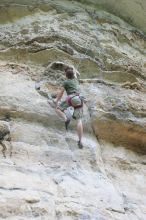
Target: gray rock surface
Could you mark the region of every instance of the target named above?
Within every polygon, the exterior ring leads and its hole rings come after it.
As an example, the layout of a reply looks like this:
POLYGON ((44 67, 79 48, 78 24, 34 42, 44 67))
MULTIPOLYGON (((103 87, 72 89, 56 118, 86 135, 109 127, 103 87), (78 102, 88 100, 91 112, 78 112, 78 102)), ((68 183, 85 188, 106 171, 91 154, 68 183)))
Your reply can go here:
POLYGON ((44 220, 133 220, 145 220, 146 212, 146 126, 146 38, 139 30, 114 15, 102 10, 97 10, 91 5, 87 5, 72 1, 26 1, 9 1, 10 5, 2 0, 0 10, 1 20, 0 31, 0 120, 2 124, 7 124, 11 135, 11 144, 5 140, 7 148, 5 155, 0 154, 0 219, 17 220, 35 219, 44 220), (81 151, 77 145, 76 125, 75 121, 71 121, 69 133, 65 131, 64 124, 57 116, 54 110, 53 99, 56 95, 64 77, 63 70, 65 66, 72 66, 80 73, 81 91, 88 101, 84 107, 84 134, 83 141, 84 147, 81 151))
MULTIPOLYGON (((134 1, 128 0, 118 0, 120 1, 113 0, 107 1, 109 0, 85 0, 83 1, 97 6, 95 7, 102 7, 108 11, 122 18, 133 25, 140 29, 144 32, 146 33, 146 21, 145 17, 146 11, 146 1, 144 0, 138 0, 140 1, 132 0, 134 1)), ((83 2, 82 0, 80 1, 83 2)))

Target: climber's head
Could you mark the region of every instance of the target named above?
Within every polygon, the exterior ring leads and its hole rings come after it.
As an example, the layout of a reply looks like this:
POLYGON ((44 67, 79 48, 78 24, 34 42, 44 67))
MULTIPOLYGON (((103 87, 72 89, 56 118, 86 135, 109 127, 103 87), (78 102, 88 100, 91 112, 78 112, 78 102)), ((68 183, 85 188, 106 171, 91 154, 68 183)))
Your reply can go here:
POLYGON ((73 68, 67 68, 65 71, 65 72, 67 79, 73 79, 74 77, 74 75, 73 68))

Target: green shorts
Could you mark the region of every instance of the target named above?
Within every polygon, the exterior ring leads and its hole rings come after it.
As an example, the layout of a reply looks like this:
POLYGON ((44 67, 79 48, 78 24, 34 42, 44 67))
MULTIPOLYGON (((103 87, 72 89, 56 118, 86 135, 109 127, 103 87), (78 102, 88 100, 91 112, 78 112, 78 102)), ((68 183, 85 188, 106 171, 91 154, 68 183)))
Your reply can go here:
MULTIPOLYGON (((74 109, 74 112, 72 117, 75 119, 79 119, 82 118, 83 114, 83 107, 79 108, 74 109)), ((59 106, 58 108, 62 111, 64 112, 70 105, 69 105, 67 101, 62 101, 59 106)))

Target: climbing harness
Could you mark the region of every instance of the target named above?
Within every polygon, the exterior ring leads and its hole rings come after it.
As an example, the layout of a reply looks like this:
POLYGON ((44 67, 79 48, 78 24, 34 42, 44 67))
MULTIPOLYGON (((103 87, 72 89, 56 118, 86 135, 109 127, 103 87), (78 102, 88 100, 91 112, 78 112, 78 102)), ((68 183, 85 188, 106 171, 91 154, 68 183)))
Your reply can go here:
POLYGON ((67 96, 67 99, 66 100, 69 105, 70 106, 74 107, 74 109, 80 108, 83 107, 83 100, 80 96, 79 94, 76 94, 72 96, 67 96), (75 100, 72 99, 76 98, 76 101, 79 103, 75 103, 75 100))

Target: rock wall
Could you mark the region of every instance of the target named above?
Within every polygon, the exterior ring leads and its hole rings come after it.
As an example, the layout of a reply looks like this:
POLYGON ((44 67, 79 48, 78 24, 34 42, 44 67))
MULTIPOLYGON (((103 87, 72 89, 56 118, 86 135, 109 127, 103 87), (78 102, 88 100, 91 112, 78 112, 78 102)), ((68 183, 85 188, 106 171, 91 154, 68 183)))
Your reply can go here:
MULTIPOLYGON (((103 8, 103 9, 108 11, 108 12, 112 13, 117 16, 120 17, 132 25, 146 33, 146 21, 145 17, 146 11, 146 1, 144 0, 138 0, 140 1, 135 0, 131 1, 132 0, 117 0, 119 1, 113 0, 81 0, 77 1, 80 2, 84 4, 89 4, 94 5, 95 8, 103 8)), ((7 4, 7 5, 12 3, 21 4, 27 4, 31 5, 33 4, 46 3, 50 1, 48 0, 31 0, 33 1, 25 0, 1 0, 1 4, 7 4)), ((25 13, 25 9, 21 14, 25 13)), ((2 20, 2 15, 1 18, 2 20)))
POLYGON ((114 15, 102 10, 97 10, 91 5, 87 5, 72 1, 20 1, 8 1, 14 4, 3 4, 7 1, 1 1, 0 13, 1 19, 0 34, 0 117, 2 125, 6 125, 10 131, 11 139, 2 139, 2 126, 0 128, 1 143, 5 144, 6 150, 0 144, 2 151, 0 155, 0 218, 11 220, 25 219, 54 220, 127 220, 132 219, 137 220, 146 218, 146 192, 145 188, 146 182, 145 178, 146 172, 146 117, 146 37, 135 28, 114 15), (82 92, 87 100, 84 110, 83 122, 84 126, 83 149, 78 149, 77 142, 76 125, 75 121, 71 121, 69 133, 65 131, 64 122, 59 119, 54 111, 53 100, 64 78, 64 67, 70 65, 80 72, 80 84, 82 92))
POLYGON ((97 7, 101 7, 109 12, 110 12, 122 18, 129 23, 134 26, 146 33, 146 21, 145 17, 146 11, 146 1, 144 0, 138 0, 140 1, 135 0, 131 1, 131 0, 110 0, 83 0, 79 1, 82 2, 95 5, 97 7))

